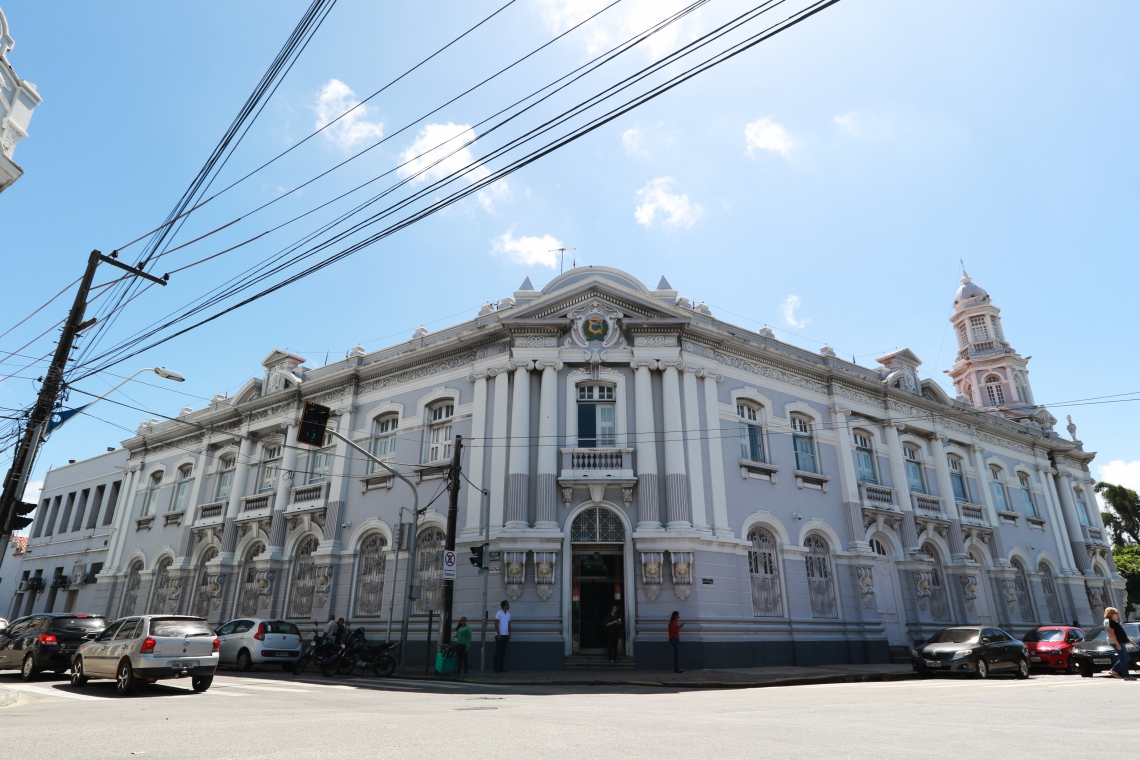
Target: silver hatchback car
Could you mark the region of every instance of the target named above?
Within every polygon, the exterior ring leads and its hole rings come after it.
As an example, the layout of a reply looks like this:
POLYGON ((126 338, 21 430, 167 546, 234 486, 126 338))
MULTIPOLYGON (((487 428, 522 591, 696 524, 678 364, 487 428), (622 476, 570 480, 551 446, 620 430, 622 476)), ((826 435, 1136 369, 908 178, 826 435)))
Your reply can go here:
POLYGON ((161 679, 191 677, 194 691, 205 692, 210 686, 219 661, 220 642, 205 620, 199 617, 167 615, 145 615, 126 618, 113 622, 94 639, 80 646, 73 659, 71 684, 82 687, 91 678, 114 678, 116 692, 121 695, 131 694, 139 682, 153 683, 161 679))
POLYGON ((290 621, 252 618, 243 618, 228 622, 217 629, 217 634, 220 641, 220 664, 234 664, 241 671, 248 671, 255 665, 278 665, 287 672, 292 672, 293 665, 302 653, 301 635, 296 625, 290 621))

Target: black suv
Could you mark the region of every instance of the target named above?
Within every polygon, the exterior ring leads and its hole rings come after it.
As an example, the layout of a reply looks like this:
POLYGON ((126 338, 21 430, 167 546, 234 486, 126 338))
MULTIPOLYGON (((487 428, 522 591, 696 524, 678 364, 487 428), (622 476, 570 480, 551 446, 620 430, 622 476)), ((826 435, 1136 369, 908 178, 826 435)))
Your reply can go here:
POLYGON ((106 619, 100 615, 42 613, 16 619, 8 624, 7 629, 0 631, 0 669, 20 669, 23 680, 33 680, 42 670, 51 670, 60 675, 70 668, 75 651, 84 641, 97 635, 108 625, 106 619))

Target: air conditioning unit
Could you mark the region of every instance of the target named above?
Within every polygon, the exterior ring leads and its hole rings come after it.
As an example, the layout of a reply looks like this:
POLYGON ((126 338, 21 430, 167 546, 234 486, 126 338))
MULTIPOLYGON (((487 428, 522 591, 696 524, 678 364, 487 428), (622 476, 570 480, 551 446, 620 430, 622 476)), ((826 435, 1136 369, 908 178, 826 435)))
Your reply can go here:
POLYGON ((17 593, 23 593, 29 591, 29 581, 25 580, 26 581, 22 581, 18 584, 17 593))
POLYGON ((26 590, 38 592, 44 590, 44 581, 42 577, 31 577, 26 582, 26 590))
POLYGON ((63 575, 52 577, 51 587, 56 589, 65 588, 70 584, 70 577, 63 575))
POLYGON ((73 572, 70 577, 69 585, 72 589, 76 589, 88 583, 87 565, 83 564, 78 564, 73 568, 73 572))

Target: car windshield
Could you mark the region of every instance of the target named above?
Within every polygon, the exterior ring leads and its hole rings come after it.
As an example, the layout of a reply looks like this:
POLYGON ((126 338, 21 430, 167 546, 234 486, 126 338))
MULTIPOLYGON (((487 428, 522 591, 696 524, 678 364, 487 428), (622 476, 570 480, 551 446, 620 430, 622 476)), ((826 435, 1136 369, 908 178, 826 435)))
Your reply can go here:
POLYGON ((151 635, 158 637, 180 637, 215 636, 214 632, 204 621, 170 619, 156 619, 151 621, 151 635))
POLYGON ((1086 631, 1085 641, 1107 641, 1107 630, 1103 627, 1097 627, 1086 631))
POLYGON ((57 631, 76 632, 81 632, 85 633, 101 631, 107 627, 107 622, 105 618, 97 617, 78 617, 74 618, 57 618, 52 621, 52 629, 57 631))
POLYGON ((1140 638, 1140 623, 1125 623, 1123 626, 1127 636, 1134 641, 1140 638))
POLYGON ((299 635, 299 631, 294 623, 283 621, 265 621, 266 632, 270 633, 283 634, 299 635))
POLYGON ((942 643, 967 643, 975 641, 979 634, 977 629, 960 628, 958 629, 945 629, 935 634, 928 642, 933 644, 942 643))
POLYGON ((1028 632, 1024 635, 1022 640, 1026 642, 1056 642, 1063 641, 1065 636, 1063 629, 1039 629, 1028 632))

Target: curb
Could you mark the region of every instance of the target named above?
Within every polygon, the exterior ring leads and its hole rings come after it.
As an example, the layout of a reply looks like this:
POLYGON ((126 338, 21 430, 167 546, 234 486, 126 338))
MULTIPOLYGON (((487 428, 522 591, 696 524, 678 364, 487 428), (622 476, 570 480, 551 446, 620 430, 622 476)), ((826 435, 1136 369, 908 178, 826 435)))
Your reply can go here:
POLYGON ((400 679, 429 682, 459 683, 506 686, 634 686, 701 689, 733 689, 845 683, 884 682, 918 679, 918 673, 901 673, 837 674, 813 676, 796 676, 750 681, 723 681, 705 680, 683 681, 662 681, 638 679, 592 679, 588 680, 552 679, 518 679, 504 680, 472 678, 461 680, 420 675, 397 675, 400 679))
POLYGON ((14 705, 17 701, 19 692, 15 690, 0 687, 0 707, 4 707, 14 705))

